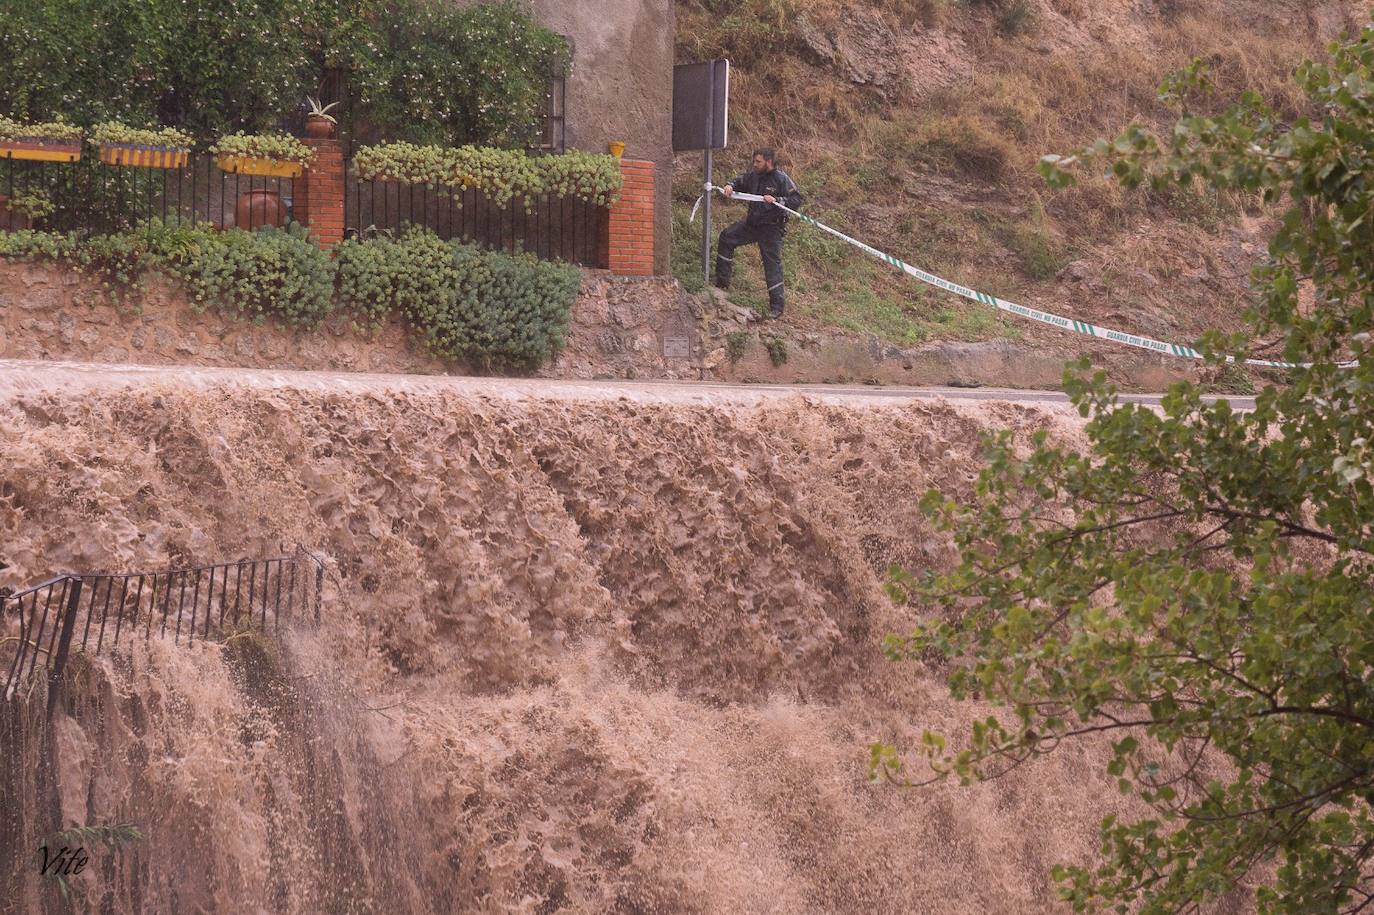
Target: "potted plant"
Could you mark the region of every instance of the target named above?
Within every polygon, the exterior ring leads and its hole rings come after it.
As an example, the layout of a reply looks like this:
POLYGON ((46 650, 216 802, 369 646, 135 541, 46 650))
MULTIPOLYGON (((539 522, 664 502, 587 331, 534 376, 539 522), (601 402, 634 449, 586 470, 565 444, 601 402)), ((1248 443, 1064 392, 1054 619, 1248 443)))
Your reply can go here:
POLYGON ((0 116, 0 158, 37 161, 76 162, 82 157, 82 129, 61 121, 41 123, 23 123, 0 116))
POLYGON ((337 120, 332 116, 328 114, 329 110, 337 106, 337 101, 321 107, 320 100, 306 96, 310 109, 306 116, 305 128, 307 137, 314 139, 327 139, 331 137, 337 124, 337 120))
POLYGON ((108 165, 159 168, 183 168, 187 163, 193 139, 187 134, 173 128, 154 130, 132 128, 113 122, 105 122, 91 129, 89 139, 99 147, 100 160, 108 165))
POLYGON ((13 196, 0 195, 0 230, 17 231, 31 229, 35 219, 43 219, 56 211, 51 196, 42 188, 30 188, 13 194, 13 196))
POLYGON ((221 138, 210 150, 217 158, 217 165, 227 173, 293 178, 298 177, 313 160, 314 152, 297 138, 280 133, 256 135, 238 133, 221 138))

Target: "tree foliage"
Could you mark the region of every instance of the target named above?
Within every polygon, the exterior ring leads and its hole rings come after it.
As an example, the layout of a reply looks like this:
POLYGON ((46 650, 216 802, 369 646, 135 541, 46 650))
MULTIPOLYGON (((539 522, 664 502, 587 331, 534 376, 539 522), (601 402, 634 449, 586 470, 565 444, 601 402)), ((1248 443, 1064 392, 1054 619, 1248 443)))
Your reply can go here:
POLYGON ((5 79, 0 82, 0 114, 27 121, 60 117, 83 126, 110 119, 135 127, 167 124, 205 138, 236 131, 256 132, 279 126, 283 118, 299 112, 307 94, 316 94, 326 67, 348 70, 360 127, 383 138, 520 147, 536 140, 547 81, 568 66, 567 41, 535 24, 524 2, 501 0, 463 8, 446 0, 6 0, 0 20, 0 46, 6 53, 5 79))
MULTIPOLYGON (((1066 375, 1073 401, 1088 421, 1084 450, 1037 435, 1028 454, 1005 434, 989 440, 975 504, 958 505, 933 492, 924 506, 957 543, 960 561, 951 572, 921 579, 894 569, 891 592, 935 608, 932 621, 885 644, 892 659, 947 658, 954 695, 994 702, 1002 711, 977 723, 959 747, 928 733, 920 749, 935 778, 990 778, 1091 734, 1111 742, 1105 770, 1148 813, 1101 823, 1101 863, 1056 867, 1059 891, 1075 911, 1194 912, 1249 879, 1261 912, 1324 913, 1374 910, 1374 392, 1374 29, 1332 47, 1329 63, 1307 63, 1295 74, 1310 100, 1312 117, 1286 123, 1253 95, 1210 117, 1189 110, 1208 81, 1200 64, 1163 87, 1182 112, 1174 131, 1161 137, 1135 127, 1068 158, 1047 157, 1041 171, 1062 186, 1080 169, 1109 167, 1127 186, 1193 185, 1258 195, 1283 208, 1283 220, 1255 277, 1247 334, 1202 341, 1211 361, 1281 350, 1286 359, 1310 365, 1262 391, 1252 412, 1203 399, 1194 384, 1173 385, 1160 410, 1120 402, 1103 376, 1066 375)), ((871 758, 874 774, 912 784, 898 748, 877 744, 871 758)))

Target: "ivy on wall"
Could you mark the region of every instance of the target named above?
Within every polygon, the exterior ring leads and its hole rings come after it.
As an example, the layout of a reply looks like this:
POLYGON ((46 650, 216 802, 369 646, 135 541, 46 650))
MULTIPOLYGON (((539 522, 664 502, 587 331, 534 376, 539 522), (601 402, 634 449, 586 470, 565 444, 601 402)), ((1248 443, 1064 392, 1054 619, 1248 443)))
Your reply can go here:
POLYGON ((113 119, 132 127, 162 125, 182 128, 202 138, 237 131, 263 131, 297 110, 307 94, 316 92, 326 66, 348 70, 358 124, 380 138, 451 144, 478 143, 512 148, 531 144, 537 137, 547 81, 566 67, 570 52, 564 39, 537 25, 522 0, 501 0, 461 9, 444 0, 7 0, 0 21, 0 45, 8 62, 0 86, 0 115, 25 120, 64 119, 82 125, 113 119))

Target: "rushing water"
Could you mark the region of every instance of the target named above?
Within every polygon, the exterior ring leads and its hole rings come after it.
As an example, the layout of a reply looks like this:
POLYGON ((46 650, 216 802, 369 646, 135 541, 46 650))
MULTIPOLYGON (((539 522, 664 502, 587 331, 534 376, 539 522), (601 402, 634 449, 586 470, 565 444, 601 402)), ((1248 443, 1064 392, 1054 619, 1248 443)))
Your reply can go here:
POLYGON ((188 647, 157 641, 74 663, 55 723, 45 729, 22 702, 6 710, 0 750, 0 910, 65 911, 29 859, 38 837, 62 825, 136 823, 146 836, 118 853, 98 848, 77 884, 79 912, 1043 912, 1055 908, 1045 874, 1055 861, 1093 859, 1098 818, 1117 804, 1092 748, 1073 748, 994 784, 903 792, 866 782, 866 743, 875 739, 915 742, 924 728, 958 731, 979 709, 950 701, 938 670, 883 661, 878 640, 912 621, 881 592, 881 574, 894 561, 922 570, 948 560, 948 547, 921 519, 916 502, 929 485, 969 496, 982 429, 1061 427, 1064 418, 1002 405, 857 408, 801 402, 705 405, 653 399, 503 397, 366 384, 339 391, 157 381, 83 392, 11 391, 0 405, 4 468, 0 484, 0 584, 25 585, 58 570, 129 569, 277 554, 282 544, 304 543, 330 560, 322 622, 271 640, 249 635, 188 647))

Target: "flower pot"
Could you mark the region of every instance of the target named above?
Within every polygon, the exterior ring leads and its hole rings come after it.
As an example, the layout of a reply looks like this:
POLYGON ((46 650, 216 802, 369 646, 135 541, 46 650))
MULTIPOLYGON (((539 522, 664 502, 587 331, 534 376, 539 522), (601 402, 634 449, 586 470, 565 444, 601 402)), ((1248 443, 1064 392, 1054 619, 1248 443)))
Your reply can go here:
POLYGON ((185 167, 189 158, 189 150, 176 148, 117 143, 103 143, 100 147, 100 161, 109 165, 168 169, 185 167))
POLYGON ((281 227, 285 225, 287 214, 286 207, 277 191, 265 189, 252 189, 241 194, 236 202, 235 215, 235 226, 242 229, 251 230, 267 226, 281 227))
POLYGON ((0 230, 7 231, 18 231, 32 228, 32 221, 27 213, 10 209, 9 203, 10 199, 7 195, 0 195, 0 230))
POLYGON ((82 141, 53 141, 31 138, 9 141, 0 141, 0 158, 5 158, 34 161, 73 162, 80 160, 82 153, 82 141))
POLYGON ((221 155, 216 160, 219 168, 228 173, 275 177, 297 178, 303 173, 303 166, 298 162, 279 162, 275 160, 250 157, 227 156, 221 155))
POLYGON ((305 131, 308 138, 315 139, 327 139, 333 136, 335 128, 335 123, 327 118, 319 116, 307 116, 305 123, 305 131))
POLYGON ((617 141, 608 143, 609 153, 618 159, 622 158, 625 151, 626 145, 624 142, 617 141))

